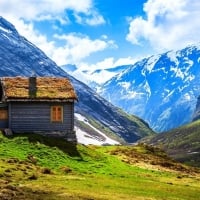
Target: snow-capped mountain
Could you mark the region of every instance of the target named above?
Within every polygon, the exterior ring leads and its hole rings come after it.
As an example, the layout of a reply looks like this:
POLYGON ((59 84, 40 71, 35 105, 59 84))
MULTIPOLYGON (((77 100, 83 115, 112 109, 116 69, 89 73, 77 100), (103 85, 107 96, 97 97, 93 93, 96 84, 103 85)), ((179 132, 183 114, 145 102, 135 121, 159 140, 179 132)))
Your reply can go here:
POLYGON ((61 66, 62 69, 69 73, 74 77, 79 80, 81 76, 81 81, 88 85, 95 90, 96 90, 103 84, 119 73, 127 68, 128 68, 129 65, 118 66, 116 67, 105 69, 96 69, 84 70, 80 69, 74 65, 66 64, 68 65, 61 66))
POLYGON ((136 115, 147 121, 154 130, 159 131, 165 131, 182 125, 191 121, 193 116, 197 100, 197 98, 200 94, 200 44, 189 46, 184 49, 177 51, 171 51, 158 55, 143 59, 111 79, 102 86, 99 93, 115 105, 119 106, 128 112, 136 115))
MULTIPOLYGON (((78 95, 79 101, 75 106, 76 118, 76 122, 77 138, 79 139, 84 135, 87 139, 89 134, 92 139, 101 140, 101 144, 111 142, 103 134, 109 133, 109 136, 114 138, 117 140, 121 139, 127 142, 133 142, 142 137, 152 133, 147 124, 141 120, 135 117, 129 116, 109 103, 104 99, 83 83, 72 77, 59 67, 39 49, 25 38, 19 35, 15 27, 3 18, 0 16, 0 76, 29 76, 33 75, 38 76, 53 76, 68 77, 74 86, 78 95), (80 133, 81 137, 78 137, 80 133), (88 123, 93 125, 88 125, 88 123), (81 120, 86 119, 88 120, 81 120)), ((78 142, 85 143, 83 141, 84 140, 78 142)))

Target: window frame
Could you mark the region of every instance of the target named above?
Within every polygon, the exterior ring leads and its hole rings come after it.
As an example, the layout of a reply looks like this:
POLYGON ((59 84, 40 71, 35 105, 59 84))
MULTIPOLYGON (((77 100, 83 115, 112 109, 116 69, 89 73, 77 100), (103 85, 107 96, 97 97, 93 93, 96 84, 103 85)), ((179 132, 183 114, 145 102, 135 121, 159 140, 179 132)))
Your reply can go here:
POLYGON ((54 123, 63 123, 63 106, 61 105, 52 105, 51 108, 51 122, 54 123))

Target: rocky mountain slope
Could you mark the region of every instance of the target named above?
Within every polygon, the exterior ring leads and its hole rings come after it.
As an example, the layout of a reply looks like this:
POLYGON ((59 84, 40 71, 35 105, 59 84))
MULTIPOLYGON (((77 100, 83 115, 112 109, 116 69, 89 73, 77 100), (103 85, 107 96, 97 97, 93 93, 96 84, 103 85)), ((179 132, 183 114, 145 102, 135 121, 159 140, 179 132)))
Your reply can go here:
POLYGON ((149 57, 142 60, 136 63, 117 75, 107 82, 101 87, 100 94, 115 105, 119 106, 128 112, 137 115, 149 123, 150 127, 159 132, 169 130, 189 122, 192 120, 198 96, 200 95, 200 86, 199 82, 200 78, 200 44, 189 46, 184 49, 177 51, 170 51, 162 54, 149 57))
POLYGON ((68 77, 72 82, 78 95, 79 101, 75 107, 75 112, 81 116, 85 117, 91 125, 91 126, 78 119, 81 119, 76 116, 76 127, 78 140, 80 138, 79 134, 81 131, 82 136, 99 141, 103 144, 108 142, 102 134, 106 134, 118 141, 133 142, 142 137, 152 133, 147 124, 141 120, 133 116, 126 114, 106 101, 106 100, 102 98, 87 86, 74 78, 65 72, 50 59, 39 49, 25 38, 19 35, 15 27, 3 18, 1 16, 0 19, 0 76, 29 76, 33 75, 38 76, 53 76, 68 77))

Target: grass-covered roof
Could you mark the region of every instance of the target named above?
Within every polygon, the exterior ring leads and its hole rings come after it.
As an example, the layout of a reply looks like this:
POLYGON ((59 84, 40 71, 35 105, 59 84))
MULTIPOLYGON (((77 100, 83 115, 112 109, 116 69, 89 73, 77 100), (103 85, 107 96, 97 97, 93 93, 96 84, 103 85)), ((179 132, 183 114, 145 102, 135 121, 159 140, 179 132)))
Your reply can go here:
POLYGON ((1 78, 1 82, 3 95, 2 95, 4 100, 21 100, 19 99, 28 100, 48 100, 48 101, 52 100, 52 101, 56 100, 65 101, 71 99, 76 100, 77 96, 72 85, 68 79, 67 78, 49 77, 17 77, 3 77, 5 78, 1 78))

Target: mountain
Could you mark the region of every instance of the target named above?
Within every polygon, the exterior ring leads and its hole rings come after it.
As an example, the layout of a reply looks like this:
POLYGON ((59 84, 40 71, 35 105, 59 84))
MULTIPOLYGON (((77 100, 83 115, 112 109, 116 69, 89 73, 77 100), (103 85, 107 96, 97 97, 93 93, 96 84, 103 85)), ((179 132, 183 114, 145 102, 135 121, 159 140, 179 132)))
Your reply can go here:
POLYGON ((65 71, 69 73, 69 71, 71 75, 77 79, 78 79, 81 77, 82 82, 83 82, 88 85, 95 90, 99 90, 98 89, 100 86, 101 85, 116 75, 127 68, 130 65, 124 65, 106 69, 98 69, 92 70, 94 69, 86 70, 82 70, 73 65, 68 64, 60 67, 65 71))
POLYGON ((85 141, 88 137, 92 143, 97 142, 101 144, 109 143, 110 144, 122 142, 133 142, 144 136, 153 133, 146 123, 136 117, 127 114, 109 103, 86 85, 71 76, 60 68, 39 49, 25 38, 19 35, 14 26, 3 18, 1 16, 0 19, 0 76, 29 76, 33 75, 38 76, 53 76, 68 77, 74 86, 80 101, 75 105, 76 129, 78 141, 82 143, 84 141, 79 139, 84 137, 85 141), (106 138, 107 135, 114 140, 106 138))
POLYGON ((140 142, 144 142, 151 145, 160 147, 171 157, 177 160, 178 161, 183 162, 187 164, 200 167, 200 120, 196 120, 196 121, 172 130, 161 134, 156 135, 155 137, 145 138, 140 141, 140 142))
POLYGON ((99 94, 117 106, 132 114, 136 115, 148 122, 151 128, 158 132, 169 130, 187 123, 192 120, 197 98, 200 94, 200 82, 199 84, 200 76, 200 44, 192 45, 178 51, 169 51, 160 55, 156 55, 143 59, 139 61, 111 79, 104 84, 99 91, 99 94))

